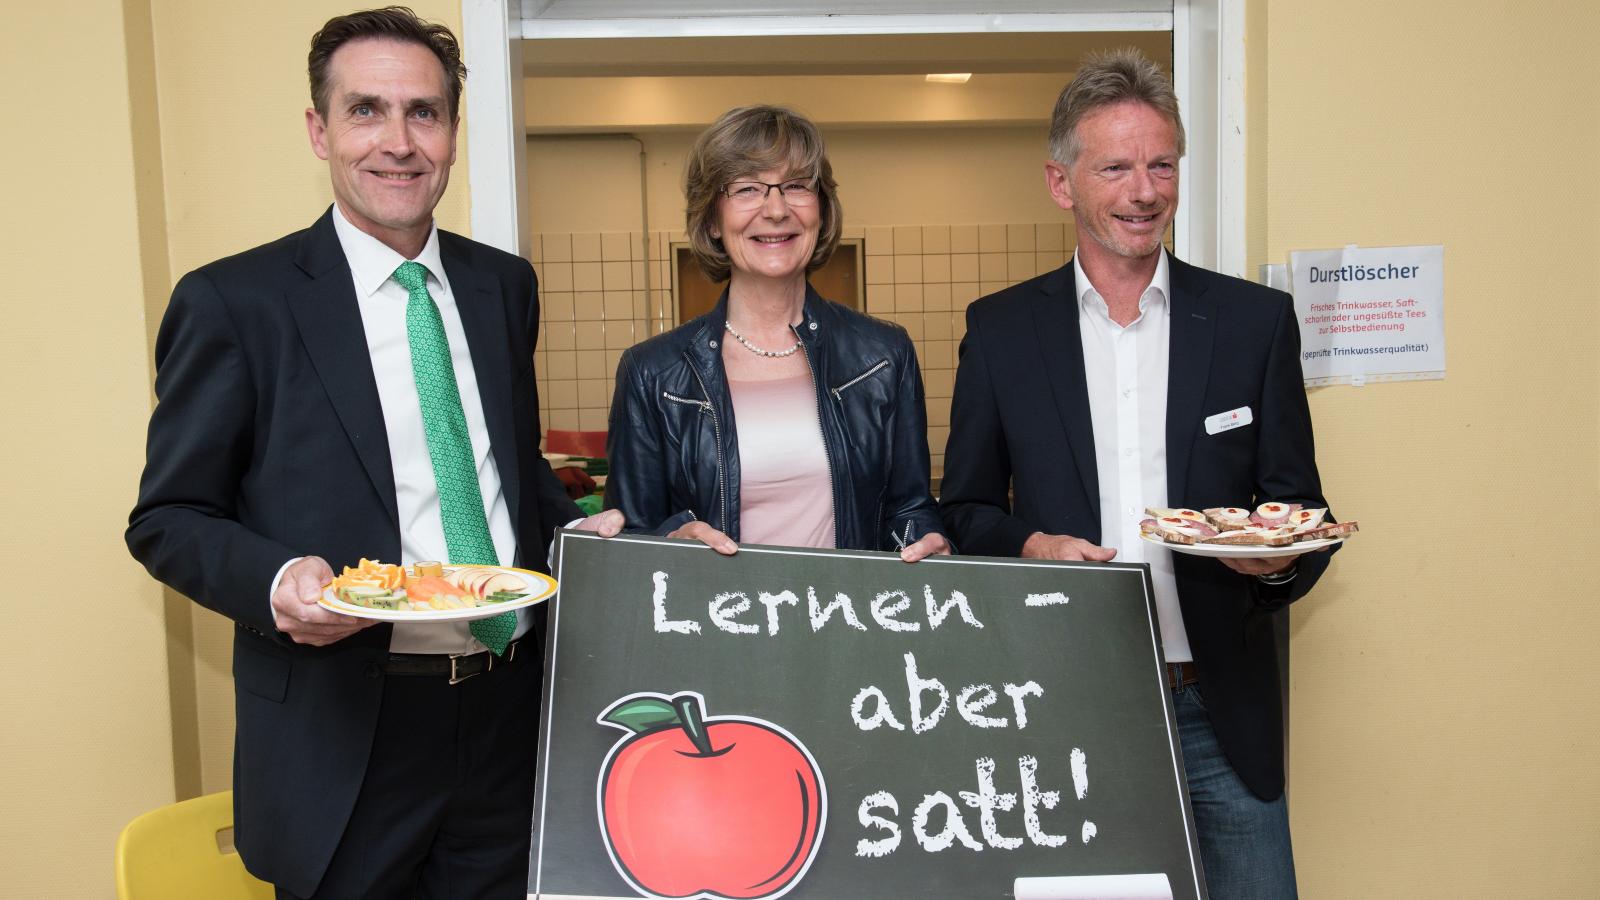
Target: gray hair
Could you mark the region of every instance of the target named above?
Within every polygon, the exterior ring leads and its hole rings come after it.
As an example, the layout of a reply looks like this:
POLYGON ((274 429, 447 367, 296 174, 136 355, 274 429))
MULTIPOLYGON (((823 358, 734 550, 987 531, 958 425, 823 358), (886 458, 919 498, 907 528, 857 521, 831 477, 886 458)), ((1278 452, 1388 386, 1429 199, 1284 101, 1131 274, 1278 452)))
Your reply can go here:
POLYGON ((814 178, 819 201, 821 220, 817 244, 807 267, 808 274, 826 264, 839 243, 842 231, 842 211, 832 170, 821 135, 815 125, 799 113, 780 106, 760 105, 735 108, 727 112, 698 137, 688 156, 685 177, 686 229, 691 251, 704 273, 715 283, 727 279, 730 273, 730 259, 720 239, 711 236, 717 222, 716 207, 726 183, 772 169, 782 170, 785 178, 814 178))
POLYGON ((1097 110, 1129 102, 1143 103, 1168 119, 1174 127, 1178 156, 1185 154, 1186 139, 1176 95, 1170 80, 1157 65, 1135 48, 1093 53, 1086 57, 1072 80, 1059 95, 1052 116, 1048 147, 1051 159, 1065 166, 1073 165, 1081 150, 1076 129, 1081 120, 1097 110))

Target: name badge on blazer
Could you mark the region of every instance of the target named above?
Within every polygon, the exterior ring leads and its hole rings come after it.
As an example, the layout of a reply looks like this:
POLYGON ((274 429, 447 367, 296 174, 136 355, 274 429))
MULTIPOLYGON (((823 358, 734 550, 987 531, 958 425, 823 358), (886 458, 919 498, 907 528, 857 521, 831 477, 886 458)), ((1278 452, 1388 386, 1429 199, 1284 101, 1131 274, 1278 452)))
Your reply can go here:
POLYGON ((1206 433, 1212 435, 1251 424, 1253 420, 1251 409, 1247 405, 1236 409, 1207 417, 1204 421, 1206 433))

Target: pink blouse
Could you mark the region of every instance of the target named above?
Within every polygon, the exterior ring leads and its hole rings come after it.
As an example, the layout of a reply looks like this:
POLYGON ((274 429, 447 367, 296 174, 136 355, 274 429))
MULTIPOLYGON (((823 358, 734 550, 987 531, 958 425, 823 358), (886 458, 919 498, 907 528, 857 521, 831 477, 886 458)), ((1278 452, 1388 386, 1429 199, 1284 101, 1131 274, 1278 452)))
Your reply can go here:
POLYGON ((737 430, 741 471, 740 494, 740 542, 833 549, 836 545, 831 478, 819 420, 812 378, 809 374, 785 379, 765 381, 729 381, 737 430))

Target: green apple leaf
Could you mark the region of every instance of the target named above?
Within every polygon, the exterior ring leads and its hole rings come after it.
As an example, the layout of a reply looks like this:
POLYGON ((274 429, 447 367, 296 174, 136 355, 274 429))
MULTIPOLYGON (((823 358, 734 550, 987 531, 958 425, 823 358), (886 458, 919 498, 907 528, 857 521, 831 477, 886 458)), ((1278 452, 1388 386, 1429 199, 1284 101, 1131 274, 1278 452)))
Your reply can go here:
POLYGON ((669 698, 658 695, 647 695, 623 700, 614 705, 599 717, 601 721, 641 734, 665 726, 681 726, 683 722, 669 698))

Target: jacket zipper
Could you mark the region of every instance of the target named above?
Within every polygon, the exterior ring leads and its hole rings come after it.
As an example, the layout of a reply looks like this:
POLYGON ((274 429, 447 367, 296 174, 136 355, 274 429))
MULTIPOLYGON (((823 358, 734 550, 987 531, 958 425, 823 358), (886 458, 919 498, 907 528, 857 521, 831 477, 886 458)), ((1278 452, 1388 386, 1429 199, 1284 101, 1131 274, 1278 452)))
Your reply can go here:
MULTIPOLYGON (((842 393, 846 390, 885 369, 890 365, 889 359, 880 360, 865 371, 830 390, 837 403, 842 403, 842 393)), ((901 541, 900 536, 891 529, 890 536, 899 546, 903 550, 909 541, 911 522, 907 520, 907 541, 901 541)), ((883 512, 882 503, 880 499, 878 519, 878 526, 882 527, 883 512)))
MULTIPOLYGON (((835 545, 838 546, 841 538, 840 529, 840 506, 831 455, 828 451, 827 436, 822 417, 822 399, 818 393, 816 407, 817 421, 820 435, 824 443, 824 457, 827 465, 831 496, 833 503, 833 516, 835 524, 835 545)), ((808 347, 802 339, 797 326, 791 325, 791 329, 795 334, 800 343, 813 378, 814 385, 820 387, 820 381, 808 347)), ((839 387, 833 390, 837 400, 839 387)), ((887 365, 887 361, 883 361, 880 365, 887 365)))
POLYGON ((663 390, 663 398, 682 404, 689 405, 698 407, 707 412, 711 412, 712 408, 709 401, 682 397, 663 390))
POLYGON ((713 404, 709 399, 710 393, 703 379, 690 359, 689 369, 696 379, 707 399, 703 403, 703 409, 711 415, 713 421, 718 489, 721 517, 720 530, 727 534, 729 526, 727 503, 727 489, 724 462, 723 444, 720 431, 720 419, 713 404))
POLYGON ((830 389, 836 400, 842 401, 842 392, 847 389, 879 372, 891 365, 887 359, 879 361, 864 372, 845 383, 830 389))
POLYGON ((898 534, 891 531, 891 538, 894 539, 900 550, 904 550, 912 541, 912 521, 907 518, 906 523, 904 539, 898 534))

